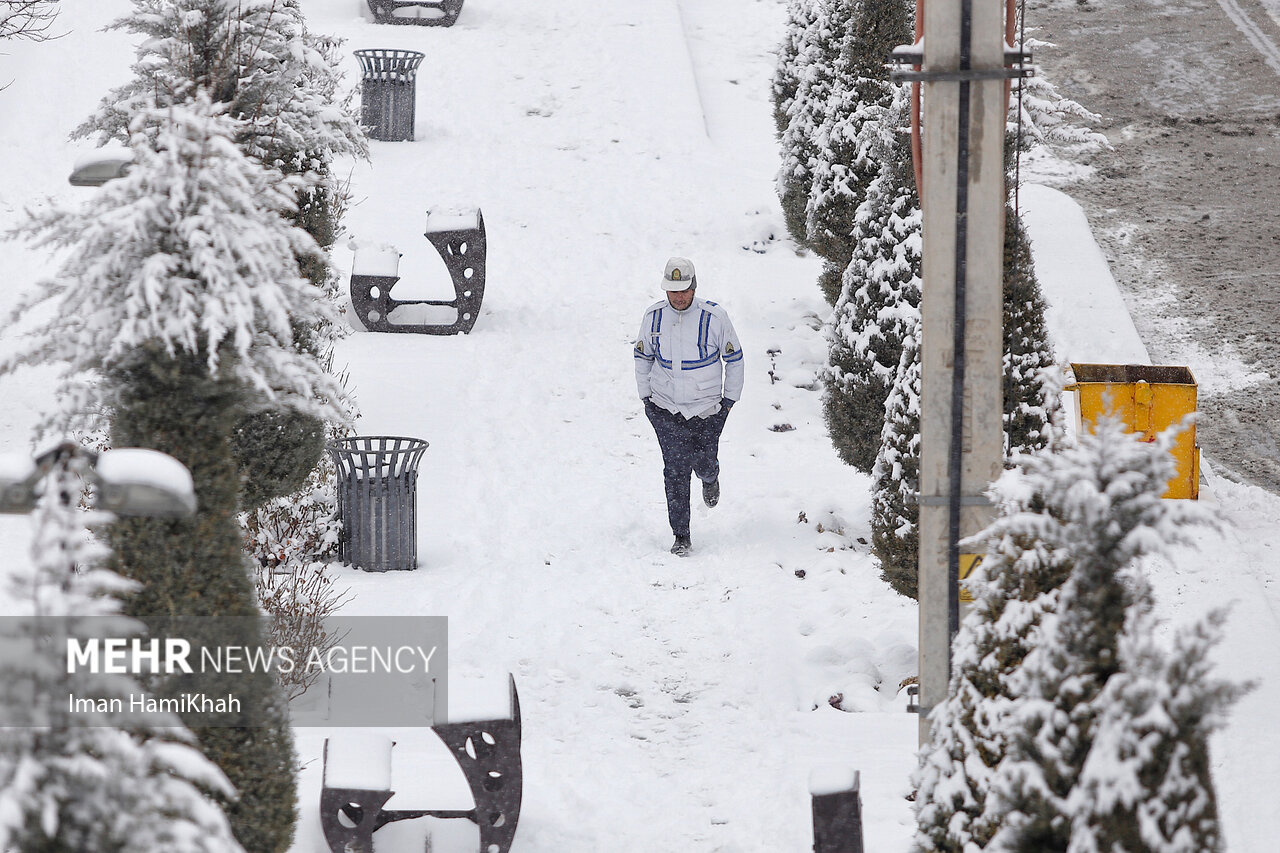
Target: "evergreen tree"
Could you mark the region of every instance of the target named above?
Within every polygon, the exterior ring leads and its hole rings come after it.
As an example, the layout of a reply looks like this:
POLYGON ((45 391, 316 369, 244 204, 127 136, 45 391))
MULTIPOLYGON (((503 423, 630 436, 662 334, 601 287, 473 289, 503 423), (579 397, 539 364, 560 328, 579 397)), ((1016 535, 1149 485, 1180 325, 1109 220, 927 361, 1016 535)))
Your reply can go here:
POLYGON ((992 489, 1001 516, 981 535, 976 547, 986 553, 981 565, 967 583, 975 599, 953 643, 952 674, 946 700, 938 705, 931 719, 932 739, 916 774, 917 853, 955 853, 984 848, 996 829, 986 816, 987 796, 993 769, 1008 752, 1007 734, 1002 724, 1019 695, 1009 681, 1029 652, 1045 611, 1052 610, 1057 592, 1071 571, 1071 552, 1057 546, 1053 531, 1060 521, 1047 511, 1041 483, 1025 472, 1033 461, 1023 457, 992 489))
MULTIPOLYGON (((814 140, 815 153, 810 165, 812 176, 806 207, 806 228, 810 247, 841 271, 848 265, 855 252, 853 235, 856 213, 866 197, 868 185, 879 175, 883 155, 903 156, 901 149, 881 145, 879 123, 884 119, 898 87, 888 81, 887 58, 894 47, 911 41, 912 6, 903 0, 857 0, 844 8, 846 15, 833 26, 833 37, 839 32, 840 44, 832 72, 832 82, 821 107, 814 140)), ((905 162, 911 162, 908 148, 905 162)))
POLYGON ((1116 849, 1145 853, 1186 853, 1222 850, 1222 837, 1209 762, 1209 734, 1221 725, 1227 706, 1244 691, 1240 687, 1214 678, 1208 655, 1219 639, 1225 612, 1215 611, 1205 621, 1178 632, 1169 650, 1155 641, 1149 591, 1140 586, 1119 645, 1121 670, 1110 678, 1098 697, 1095 733, 1077 785, 1067 801, 1073 819, 1069 853, 1091 853, 1116 849))
MULTIPOLYGON (((5 371, 27 363, 56 365, 61 371, 65 422, 84 411, 109 410, 113 445, 151 447, 173 455, 193 472, 200 510, 192 520, 133 520, 115 525, 110 533, 119 572, 141 584, 127 608, 157 636, 190 635, 214 645, 254 645, 261 632, 236 520, 238 475, 230 443, 243 408, 260 398, 323 418, 341 420, 340 387, 313 357, 295 347, 294 324, 332 320, 331 308, 298 273, 295 256, 314 250, 314 241, 276 213, 293 205, 292 182, 246 157, 233 141, 238 126, 200 95, 190 108, 175 106, 140 115, 131 141, 135 164, 126 176, 108 183, 78 211, 40 213, 27 229, 36 244, 65 251, 61 273, 17 305, 14 319, 48 303, 53 316, 35 328, 36 345, 0 365, 5 371), (216 625, 201 620, 214 613, 216 625)), ((269 673, 258 673, 226 690, 242 697, 243 720, 232 726, 197 730, 204 751, 225 773, 241 797, 227 809, 239 841, 255 853, 287 850, 292 833, 294 798, 292 743, 285 710, 269 673)))
POLYGON ((98 565, 102 549, 89 540, 83 524, 103 519, 77 510, 86 455, 72 455, 60 449, 34 515, 33 572, 12 577, 12 598, 30 608, 26 616, 3 620, 5 654, 0 660, 0 703, 4 725, 0 727, 0 849, 62 853, 90 851, 200 853, 243 853, 222 813, 203 791, 233 795, 226 778, 191 746, 192 738, 175 717, 131 710, 130 697, 142 689, 130 676, 77 669, 68 673, 67 642, 134 635, 136 623, 121 614, 118 598, 132 585, 98 565), (97 712, 71 711, 69 696, 105 709, 97 712))
POLYGON ((1005 458, 1010 459, 1014 454, 1033 452, 1049 445, 1060 427, 1061 406, 1059 398, 1060 386, 1052 378, 1055 374, 1056 366, 1045 320, 1046 307, 1035 272, 1027 232, 1012 207, 1006 206, 1003 254, 1003 425, 1005 458))
MULTIPOLYGON (((308 32, 298 0, 134 0, 134 11, 112 26, 143 36, 131 80, 111 92, 75 134, 127 141, 131 120, 154 103, 163 106, 190 102, 199 93, 227 106, 227 114, 238 120, 236 140, 245 153, 291 178, 292 203, 279 212, 311 235, 316 245, 296 257, 301 270, 326 299, 337 301, 339 288, 325 251, 332 245, 345 203, 345 191, 333 174, 332 164, 338 156, 367 156, 367 142, 350 107, 350 95, 342 96, 337 40, 308 32)), ((323 453, 325 423, 297 408, 272 406, 260 399, 236 426, 234 446, 242 475, 241 505, 250 509, 300 488, 323 453)), ((327 360, 339 328, 324 320, 313 326, 295 321, 295 347, 322 360, 327 360)))
POLYGON ((873 151, 875 161, 880 163, 880 173, 871 184, 853 225, 854 254, 843 274, 840 296, 827 329, 829 367, 824 371, 824 413, 831 439, 842 461, 870 474, 880 447, 885 418, 885 405, 900 359, 903 337, 919 308, 922 253, 920 203, 914 187, 909 148, 909 102, 904 88, 898 87, 893 105, 884 121, 877 123, 873 151))
POLYGON ((882 577, 897 593, 916 599, 919 553, 918 507, 915 498, 919 492, 921 363, 919 350, 921 325, 918 311, 914 311, 905 327, 899 362, 885 407, 885 420, 880 447, 872 473, 873 483, 871 526, 871 548, 880 565, 882 577))
POLYGON ((934 711, 934 734, 918 773, 916 851, 1152 851, 1217 849, 1217 827, 1205 748, 1206 736, 1237 689, 1209 679, 1206 659, 1220 616, 1180 636, 1171 655, 1152 642, 1151 597, 1137 561, 1190 539, 1189 529, 1210 519, 1196 506, 1160 498, 1174 465, 1169 434, 1154 445, 1134 441, 1118 421, 1107 420, 1073 447, 1022 457, 997 487, 1002 516, 975 540, 987 555, 973 580, 978 599, 956 638, 949 698, 934 711))
POLYGON ((773 105, 773 115, 778 138, 781 139, 789 124, 791 107, 797 95, 808 58, 805 54, 805 38, 816 17, 815 0, 788 0, 786 28, 784 38, 778 49, 778 59, 771 85, 771 98, 773 105))
MULTIPOLYGON (((1094 432, 1080 437, 1078 445, 1051 455, 1033 457, 1026 469, 1032 486, 1044 502, 1044 513, 1055 522, 1036 531, 1044 548, 1069 554, 1070 572, 1045 611, 1032 647, 1008 684, 1018 700, 1001 721, 1008 749, 993 770, 983 821, 996 828, 986 849, 994 851, 1068 851, 1073 837, 1073 795, 1101 728, 1107 684, 1127 663, 1121 651, 1121 637, 1132 615, 1150 609, 1149 593, 1135 566, 1139 559, 1164 552, 1171 544, 1189 544, 1194 527, 1209 523, 1209 517, 1195 504, 1160 499, 1176 464, 1171 456, 1172 435, 1166 432, 1155 445, 1136 441, 1117 419, 1105 419, 1094 432)), ((1099 751, 1099 761, 1115 760, 1099 751)), ((1179 734, 1194 739, 1194 731, 1179 734)))
POLYGON ((788 107, 788 123, 780 139, 781 164, 777 176, 776 186, 788 231, 799 246, 810 247, 806 212, 813 179, 813 164, 817 155, 817 135, 822 123, 826 104, 835 84, 836 64, 856 0, 813 0, 812 19, 799 39, 794 66, 797 70, 798 82, 795 94, 788 107))

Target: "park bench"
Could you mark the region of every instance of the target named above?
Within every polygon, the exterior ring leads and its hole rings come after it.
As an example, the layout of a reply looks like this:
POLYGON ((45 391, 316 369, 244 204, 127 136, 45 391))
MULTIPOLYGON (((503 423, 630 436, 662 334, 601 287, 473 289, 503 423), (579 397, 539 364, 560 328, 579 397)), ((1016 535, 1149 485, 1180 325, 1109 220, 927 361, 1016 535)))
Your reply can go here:
POLYGON ((433 26, 452 26, 456 21, 462 8, 464 0, 367 0, 370 9, 377 23, 390 24, 407 24, 433 26), (422 10, 426 10, 429 14, 423 15, 422 10))
MULTIPOLYGON (((320 814, 323 835, 332 853, 373 853, 373 833, 389 823, 423 817, 470 820, 479 828, 479 853, 508 853, 514 839, 522 801, 521 726, 519 703, 513 676, 509 676, 507 706, 499 715, 488 709, 485 713, 470 715, 463 711, 458 717, 487 716, 483 719, 462 719, 430 726, 461 768, 475 805, 470 809, 387 809, 383 806, 396 795, 392 785, 392 753, 395 742, 383 735, 359 732, 325 739, 320 814)), ((414 768, 400 767, 407 780, 413 781, 414 768)))
POLYGON ((399 254, 393 247, 362 247, 356 251, 350 283, 350 293, 357 320, 369 331, 448 335, 470 332, 476 321, 484 295, 487 243, 482 213, 479 208, 458 209, 432 209, 428 211, 425 234, 442 259, 450 276, 455 296, 453 300, 397 300, 390 293, 399 278, 398 266, 399 254), (415 310, 420 306, 443 306, 456 310, 456 319, 447 323, 422 323, 415 310))

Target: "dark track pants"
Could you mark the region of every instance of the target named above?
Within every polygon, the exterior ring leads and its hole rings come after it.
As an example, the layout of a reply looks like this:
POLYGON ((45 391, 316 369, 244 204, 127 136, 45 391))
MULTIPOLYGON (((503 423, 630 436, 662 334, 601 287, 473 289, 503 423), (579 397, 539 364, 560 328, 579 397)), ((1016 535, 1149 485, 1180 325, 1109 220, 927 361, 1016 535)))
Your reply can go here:
POLYGON ((718 444, 728 413, 727 407, 709 418, 685 418, 646 401, 645 406, 646 414, 655 430, 663 457, 665 489, 670 526, 675 536, 690 536, 690 515, 691 473, 696 474, 701 481, 710 482, 719 478, 718 444))

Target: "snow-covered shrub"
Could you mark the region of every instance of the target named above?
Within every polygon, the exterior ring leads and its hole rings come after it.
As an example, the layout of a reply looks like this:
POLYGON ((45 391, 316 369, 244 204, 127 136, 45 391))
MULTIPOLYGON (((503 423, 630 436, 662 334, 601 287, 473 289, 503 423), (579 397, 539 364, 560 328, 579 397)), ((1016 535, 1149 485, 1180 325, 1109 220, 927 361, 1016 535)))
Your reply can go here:
POLYGON ((133 711, 129 699, 144 688, 129 675, 67 670, 67 640, 94 641, 104 636, 127 637, 136 634, 136 622, 121 615, 120 600, 134 585, 98 565, 105 553, 89 537, 83 525, 103 521, 101 515, 77 510, 84 459, 72 457, 59 462, 43 482, 45 492, 33 514, 32 571, 11 576, 11 599, 25 610, 23 617, 0 620, 0 700, 5 724, 0 727, 0 849, 60 853, 91 851, 171 851, 175 853, 242 853, 221 810, 204 792, 235 796, 225 776, 196 750, 190 733, 171 715, 133 711), (67 696, 96 704, 119 700, 122 710, 91 714, 71 711, 67 696))
POLYGON ((790 120, 790 110, 797 94, 808 58, 805 53, 805 38, 816 17, 815 0, 787 0, 787 18, 784 37, 777 51, 778 57, 771 85, 771 95, 774 121, 779 140, 785 132, 790 120))
MULTIPOLYGON (((298 267, 326 299, 337 301, 336 275, 325 252, 334 241, 346 202, 346 186, 332 174, 335 157, 367 155, 367 141, 351 106, 351 92, 343 93, 338 40, 308 32, 299 0, 134 0, 134 10, 111 26, 142 36, 131 80, 107 94, 96 112, 76 130, 76 135, 127 141, 134 118, 151 107, 188 103, 202 96, 225 106, 225 114, 237 120, 235 139, 245 154, 290 177, 291 203, 277 211, 312 236, 315 245, 295 254, 298 267)), ((241 503, 247 509, 296 490, 321 457, 325 424, 312 413, 261 399, 238 422, 233 445, 243 473, 241 503)), ((324 361, 340 328, 323 318, 313 323, 295 321, 295 347, 324 361)))
MULTIPOLYGON (((240 475, 230 448, 237 423, 246 410, 266 400, 329 420, 342 421, 341 386, 313 356, 296 348, 295 325, 333 319, 332 308, 298 272, 296 255, 315 251, 314 241, 279 215, 294 203, 289 179, 245 156, 234 141, 238 125, 201 95, 189 106, 175 105, 139 116, 131 142, 134 163, 127 175, 109 182, 73 211, 52 210, 36 215, 25 231, 37 245, 58 250, 64 260, 56 277, 31 290, 12 316, 20 319, 42 305, 31 347, 2 363, 5 370, 27 363, 52 365, 59 370, 64 419, 84 411, 109 411, 112 447, 151 447, 178 458, 193 474, 199 510, 194 518, 172 521, 133 519, 119 521, 109 531, 117 571, 141 584, 126 606, 155 635, 181 635, 208 646, 259 644, 261 625, 236 519, 240 475)), ((225 773, 241 797, 224 804, 239 842, 253 851, 286 851, 292 839, 295 795, 292 737, 283 698, 269 673, 252 673, 234 686, 247 722, 243 727, 203 727, 197 734, 202 749, 225 773)))
POLYGON ((995 851, 1216 850, 1219 846, 1215 801, 1207 760, 1207 736, 1239 689, 1210 678, 1206 657, 1216 635, 1217 617, 1180 635, 1171 651, 1153 641, 1152 597, 1141 571, 1141 561, 1191 541, 1192 530, 1214 522, 1205 510, 1189 502, 1161 500, 1175 466, 1168 432, 1153 444, 1136 441, 1118 420, 1106 419, 1076 445, 1020 458, 998 485, 1002 516, 973 541, 987 552, 973 585, 979 598, 957 636, 949 696, 933 713, 933 735, 917 777, 918 851, 995 851))
POLYGON ((885 408, 885 418, 880 447, 872 473, 873 483, 871 526, 871 548, 880 565, 881 578, 900 594, 916 599, 919 555, 918 506, 915 499, 919 491, 921 362, 919 350, 921 324, 917 311, 912 321, 906 324, 899 361, 885 408))
POLYGON ((1006 461, 1018 453, 1034 452, 1051 444, 1061 433, 1061 406, 1059 395, 1062 383, 1053 379, 1058 372, 1045 320, 1046 305, 1036 276, 1027 232, 1012 207, 1006 207, 1003 255, 1003 355, 1003 441, 1006 461))
MULTIPOLYGON (((911 41, 912 6, 904 0, 858 0, 840 8, 844 15, 832 23, 832 37, 840 39, 825 100, 816 110, 809 196, 806 202, 806 231, 810 247, 840 270, 847 266, 854 254, 853 235, 855 218, 886 157, 899 156, 910 162, 909 150, 881 144, 879 127, 898 87, 889 82, 886 58, 895 46, 911 41)), ((833 304, 838 294, 831 293, 826 296, 833 304)))
POLYGON ((870 474, 879 450, 885 419, 885 403, 899 363, 903 336, 919 307, 922 259, 921 212, 910 163, 909 138, 903 132, 909 125, 909 105, 904 88, 898 87, 893 105, 882 121, 876 122, 872 158, 881 165, 878 176, 870 184, 852 226, 853 256, 843 273, 840 296, 825 332, 828 340, 828 365, 823 374, 824 393, 823 408, 829 434, 842 461, 870 474))
POLYGON ((813 180, 812 164, 817 156, 817 133, 822 123, 825 107, 834 83, 835 67, 855 0, 814 0, 811 19, 799 38, 794 64, 798 78, 796 91, 788 106, 788 123, 780 138, 780 166, 777 175, 776 186, 788 231, 798 245, 809 247, 806 220, 806 210, 813 180))
MULTIPOLYGON (((268 645, 297 649, 301 658, 309 658, 313 651, 328 652, 341 638, 325 631, 323 622, 348 600, 349 590, 337 586, 330 567, 338 559, 341 523, 337 515, 335 471, 332 461, 326 455, 299 491, 239 516, 246 549, 255 563, 255 587, 258 600, 267 617, 266 632, 268 645)), ((297 667, 288 672, 276 671, 276 676, 289 701, 303 694, 320 675, 320 670, 297 667)))

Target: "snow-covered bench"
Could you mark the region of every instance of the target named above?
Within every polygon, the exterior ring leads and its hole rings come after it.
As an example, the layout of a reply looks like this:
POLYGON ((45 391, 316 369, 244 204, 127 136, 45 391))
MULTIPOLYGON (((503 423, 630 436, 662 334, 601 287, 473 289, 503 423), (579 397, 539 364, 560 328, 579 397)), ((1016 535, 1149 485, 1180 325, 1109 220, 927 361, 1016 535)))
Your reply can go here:
MULTIPOLYGON (((514 838, 522 802, 521 729, 519 703, 513 676, 507 676, 507 694, 500 707, 486 697, 458 689, 451 692, 450 713, 453 721, 431 727, 461 768, 475 806, 471 808, 387 809, 383 806, 397 794, 392 785, 392 754, 395 743, 383 734, 354 732, 325 739, 320 807, 320 818, 325 839, 332 853, 373 853, 373 832, 391 822, 423 817, 470 819, 479 827, 479 853, 508 853, 514 838)), ((416 777, 423 769, 400 765, 398 774, 405 783, 396 785, 402 789, 421 788, 416 777)))
POLYGON ((400 253, 392 246, 361 247, 356 250, 350 284, 350 294, 357 319, 368 331, 416 333, 446 335, 470 332, 476 321, 484 295, 487 243, 482 213, 479 208, 454 209, 435 208, 428 210, 425 234, 444 262, 454 288, 455 298, 451 300, 399 300, 392 297, 390 290, 400 280, 398 266, 400 253), (428 323, 423 313, 440 306, 456 310, 455 320, 447 323, 428 323))
POLYGON ((464 0, 367 0, 370 9, 377 23, 396 24, 409 24, 435 26, 452 26, 456 21, 462 8, 464 0))

